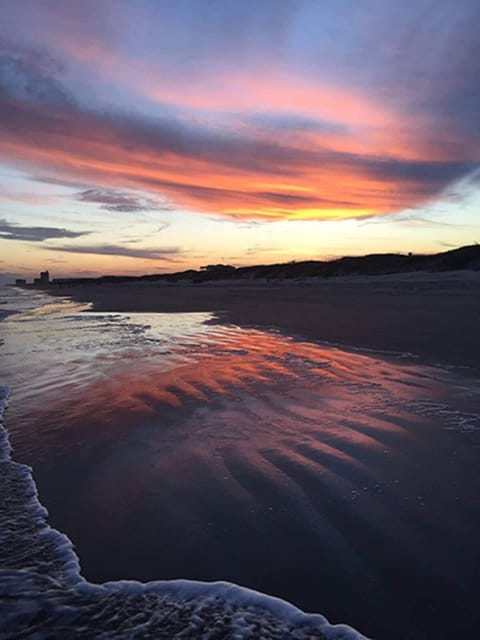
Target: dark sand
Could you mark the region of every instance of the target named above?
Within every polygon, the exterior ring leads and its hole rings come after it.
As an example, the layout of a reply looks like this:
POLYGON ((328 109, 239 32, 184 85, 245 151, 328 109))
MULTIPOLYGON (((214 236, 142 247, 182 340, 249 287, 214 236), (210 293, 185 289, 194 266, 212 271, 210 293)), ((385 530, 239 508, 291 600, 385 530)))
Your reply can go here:
POLYGON ((268 371, 271 353, 295 373, 295 356, 305 351, 305 363, 317 358, 311 345, 293 342, 284 358, 279 337, 230 345, 231 375, 226 376, 225 353, 187 370, 174 382, 161 382, 182 401, 180 409, 154 403, 159 381, 139 361, 129 367, 126 385, 115 379, 121 396, 103 384, 68 399, 69 410, 52 406, 52 416, 35 417, 58 442, 60 455, 39 459, 42 430, 32 429, 32 453, 21 458, 33 466, 42 500, 50 512, 50 523, 70 536, 77 547, 85 576, 94 581, 124 578, 149 579, 185 577, 204 580, 225 579, 283 597, 306 610, 322 612, 334 621, 352 624, 368 636, 396 640, 445 640, 456 637, 474 638, 480 623, 478 604, 480 560, 477 539, 480 516, 476 495, 478 484, 478 393, 474 393, 480 365, 480 279, 476 273, 338 279, 313 283, 228 283, 205 285, 106 285, 63 289, 58 293, 94 303, 95 311, 156 312, 211 311, 221 320, 245 326, 277 327, 291 334, 355 347, 418 355, 418 368, 394 357, 392 368, 375 354, 371 362, 337 352, 341 382, 324 384, 321 372, 289 377, 286 385, 258 380, 254 375, 268 371), (120 405, 125 389, 156 409, 147 420, 135 409, 120 405), (457 390, 474 425, 471 431, 462 427, 456 411, 457 390), (466 366, 465 376, 420 366, 426 363, 466 366), (414 401, 422 398, 439 403, 440 412, 422 413, 414 401), (263 362, 244 368, 264 345, 263 362), (185 390, 205 393, 207 400, 197 400, 185 390), (436 376, 447 382, 447 389, 437 388, 436 376), (441 410, 452 399, 451 413, 441 410), (93 411, 84 398, 99 405, 93 411))
POLYGON ((480 371, 480 272, 454 272, 446 274, 415 273, 380 276, 319 279, 314 282, 229 282, 209 284, 105 284, 50 290, 61 295, 71 295, 75 300, 93 302, 94 310, 107 311, 177 312, 214 311, 222 322, 228 321, 244 326, 275 327, 306 338, 356 347, 390 352, 411 353, 421 357, 423 362, 468 366, 480 371))

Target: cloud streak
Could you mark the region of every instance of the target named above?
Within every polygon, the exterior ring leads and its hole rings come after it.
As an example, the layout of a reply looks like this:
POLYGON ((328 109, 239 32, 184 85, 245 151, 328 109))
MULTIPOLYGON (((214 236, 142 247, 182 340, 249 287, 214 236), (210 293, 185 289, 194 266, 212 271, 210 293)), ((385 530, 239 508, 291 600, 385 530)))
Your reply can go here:
POLYGON ((23 226, 19 224, 9 222, 5 220, 0 220, 0 240, 12 240, 32 242, 42 242, 53 239, 66 238, 76 238, 90 234, 90 231, 75 232, 63 228, 35 226, 23 226))
POLYGON ((153 249, 141 248, 133 248, 112 244, 96 244, 98 245, 77 246, 69 245, 44 247, 47 251, 52 251, 79 254, 102 256, 124 257, 156 261, 175 262, 175 256, 179 255, 182 251, 177 247, 170 247, 153 249))
POLYGON ((110 190, 88 189, 76 194, 76 199, 81 202, 99 204, 103 210, 107 210, 113 212, 124 212, 128 213, 133 212, 158 211, 171 211, 172 207, 167 203, 163 202, 158 199, 141 196, 116 190, 110 190))

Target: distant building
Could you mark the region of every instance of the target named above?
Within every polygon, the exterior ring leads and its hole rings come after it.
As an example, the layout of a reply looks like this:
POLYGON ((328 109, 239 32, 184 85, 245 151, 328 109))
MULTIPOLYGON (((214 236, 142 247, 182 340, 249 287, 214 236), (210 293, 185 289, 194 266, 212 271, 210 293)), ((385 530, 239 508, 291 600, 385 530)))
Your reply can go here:
POLYGON ((17 278, 15 281, 15 284, 18 285, 22 285, 26 284, 26 279, 17 278))
POLYGON ((50 279, 48 269, 47 271, 41 272, 40 273, 40 277, 33 280, 34 285, 47 285, 50 283, 50 279))

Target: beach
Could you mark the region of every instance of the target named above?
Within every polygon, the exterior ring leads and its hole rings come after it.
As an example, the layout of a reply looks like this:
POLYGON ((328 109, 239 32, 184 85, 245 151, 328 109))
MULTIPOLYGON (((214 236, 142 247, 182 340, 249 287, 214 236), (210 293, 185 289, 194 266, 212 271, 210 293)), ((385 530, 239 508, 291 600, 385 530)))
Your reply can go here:
POLYGON ((70 629, 61 602, 90 630, 86 611, 104 606, 95 624, 108 632, 112 619, 129 624, 121 612, 126 601, 134 619, 165 628, 174 607, 176 629, 192 628, 190 638, 211 632, 212 618, 219 633, 234 634, 233 618, 244 637, 359 637, 349 628, 325 627, 324 618, 304 617, 289 605, 223 585, 210 588, 194 581, 225 581, 280 598, 304 611, 325 615, 330 622, 350 625, 366 637, 395 640, 446 640, 457 633, 473 639, 478 622, 477 599, 480 564, 477 541, 480 512, 477 505, 480 389, 477 326, 479 281, 476 273, 339 279, 311 282, 273 282, 160 285, 156 284, 89 285, 57 290, 12 290, 12 300, 5 305, 3 363, 12 392, 6 421, 15 460, 32 466, 33 477, 22 467, 27 484, 34 482, 51 527, 66 535, 45 552, 20 518, 23 545, 18 554, 0 547, 0 554, 9 572, 9 591, 27 591, 26 607, 7 612, 13 638, 27 622, 46 632, 70 629), (37 562, 54 583, 45 585, 33 569, 37 562), (43 601, 50 603, 42 617, 37 611, 43 601), (250 630, 266 624, 259 636, 250 630))
POLYGON ((294 282, 288 280, 272 282, 236 281, 196 284, 161 284, 136 282, 121 284, 82 285, 74 287, 50 288, 51 293, 72 296, 76 301, 91 302, 96 311, 149 312, 213 312, 220 321, 227 321, 244 326, 273 327, 313 340, 378 351, 414 354, 426 362, 472 367, 480 371, 480 271, 461 271, 444 273, 409 273, 380 276, 362 276, 323 278, 294 282))
POLYGON ((98 0, 86 2, 1 2, 0 52, 0 640, 476 640, 480 635, 480 127, 480 1, 392 2, 98 0))

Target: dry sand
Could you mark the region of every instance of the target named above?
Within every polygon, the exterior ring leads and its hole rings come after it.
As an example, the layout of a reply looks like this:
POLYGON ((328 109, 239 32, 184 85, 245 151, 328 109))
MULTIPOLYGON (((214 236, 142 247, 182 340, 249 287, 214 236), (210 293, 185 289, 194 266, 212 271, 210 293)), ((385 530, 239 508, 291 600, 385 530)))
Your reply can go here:
POLYGON ((361 348, 414 354, 427 363, 467 366, 480 371, 480 272, 451 272, 443 274, 419 273, 380 276, 321 279, 299 282, 239 282, 231 281, 196 284, 131 283, 119 284, 84 285, 57 290, 60 295, 71 295, 75 300, 92 302, 95 310, 106 311, 178 312, 213 311, 221 322, 227 321, 244 326, 274 327, 305 338, 361 348))

